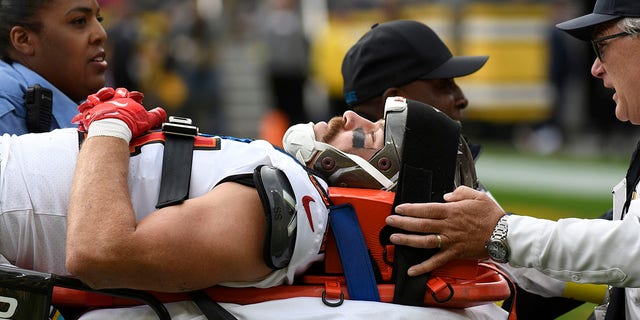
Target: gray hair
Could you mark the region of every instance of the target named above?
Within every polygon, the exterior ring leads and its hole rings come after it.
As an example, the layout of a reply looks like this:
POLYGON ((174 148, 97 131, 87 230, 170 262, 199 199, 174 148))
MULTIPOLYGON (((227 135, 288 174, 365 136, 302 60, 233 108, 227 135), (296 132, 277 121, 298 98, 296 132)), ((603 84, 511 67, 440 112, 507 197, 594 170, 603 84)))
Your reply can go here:
POLYGON ((622 30, 633 35, 640 33, 640 18, 639 18, 626 17, 617 22, 617 26, 622 30))

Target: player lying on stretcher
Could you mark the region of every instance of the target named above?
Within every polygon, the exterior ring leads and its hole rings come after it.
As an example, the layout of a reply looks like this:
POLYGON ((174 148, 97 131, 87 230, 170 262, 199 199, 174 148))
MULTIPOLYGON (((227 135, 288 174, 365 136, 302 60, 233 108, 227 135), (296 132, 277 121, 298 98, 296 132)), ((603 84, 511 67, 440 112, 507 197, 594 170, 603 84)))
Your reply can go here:
MULTIPOLYGON (((388 103, 385 120, 371 122, 350 111, 325 123, 305 124, 291 127, 284 139, 286 154, 266 142, 205 135, 193 137, 191 168, 187 199, 166 205, 158 202, 163 174, 166 134, 156 130, 165 121, 166 113, 160 108, 147 111, 142 104, 142 93, 104 88, 79 107, 80 113, 75 119, 80 128, 19 136, 3 135, 0 140, 1 185, 0 260, 22 268, 76 277, 94 288, 127 288, 168 292, 184 292, 220 285, 235 287, 270 287, 290 283, 312 263, 323 258, 321 249, 327 228, 328 212, 327 185, 395 191, 401 174, 403 141, 408 117, 407 110, 424 108, 431 122, 450 128, 458 125, 432 107, 398 98, 388 103)), ((475 183, 468 169, 452 164, 456 181, 450 181, 451 186, 475 183)), ((459 132, 454 130, 457 152, 459 132)), ((438 193, 451 190, 434 190, 438 193)))

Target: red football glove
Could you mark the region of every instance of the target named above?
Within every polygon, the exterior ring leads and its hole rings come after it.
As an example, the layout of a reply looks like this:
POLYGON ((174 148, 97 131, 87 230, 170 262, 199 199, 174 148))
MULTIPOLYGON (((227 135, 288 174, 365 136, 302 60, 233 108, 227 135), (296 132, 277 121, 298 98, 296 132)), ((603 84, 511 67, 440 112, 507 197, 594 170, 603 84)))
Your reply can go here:
POLYGON ((72 123, 76 123, 80 131, 87 132, 91 124, 95 121, 105 119, 119 119, 126 123, 131 131, 133 137, 137 137, 151 129, 159 126, 166 120, 166 111, 160 107, 147 111, 141 103, 144 96, 141 92, 133 91, 129 92, 127 89, 121 88, 115 89, 108 87, 101 89, 96 93, 89 96, 85 102, 78 106, 79 114, 72 119, 72 123))

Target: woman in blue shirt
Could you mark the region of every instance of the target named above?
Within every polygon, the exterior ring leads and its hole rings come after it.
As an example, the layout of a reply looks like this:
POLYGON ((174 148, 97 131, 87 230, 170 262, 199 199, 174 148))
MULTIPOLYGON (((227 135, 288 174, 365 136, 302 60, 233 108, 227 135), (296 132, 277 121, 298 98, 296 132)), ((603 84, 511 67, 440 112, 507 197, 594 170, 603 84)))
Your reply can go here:
POLYGON ((89 95, 96 92, 105 85, 107 64, 105 52, 106 33, 101 23, 100 8, 96 0, 3 0, 3 7, 0 14, 0 133, 23 134, 29 132, 26 122, 25 92, 36 84, 51 91, 53 103, 49 128, 43 131, 72 126, 71 119, 77 112, 77 105, 89 95))

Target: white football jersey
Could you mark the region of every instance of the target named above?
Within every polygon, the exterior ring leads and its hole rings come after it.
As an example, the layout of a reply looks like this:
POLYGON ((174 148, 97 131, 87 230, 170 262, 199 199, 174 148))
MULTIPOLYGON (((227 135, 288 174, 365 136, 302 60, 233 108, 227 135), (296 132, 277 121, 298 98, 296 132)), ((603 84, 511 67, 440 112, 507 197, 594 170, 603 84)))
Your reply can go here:
MULTIPOLYGON (((66 215, 71 184, 80 144, 78 132, 74 129, 61 129, 48 133, 17 136, 5 135, 0 138, 0 254, 10 262, 18 267, 63 275, 68 274, 65 268, 66 215)), ((289 266, 276 271, 259 283, 229 283, 230 286, 271 286, 293 281, 294 276, 312 262, 321 258, 319 252, 327 225, 328 210, 319 188, 326 190, 324 182, 311 178, 303 166, 287 154, 264 141, 217 137, 200 136, 195 139, 189 198, 198 197, 211 190, 221 181, 229 176, 241 174, 253 174, 254 169, 261 165, 269 165, 283 170, 290 182, 295 195, 297 213, 297 235, 295 249, 289 266)), ((132 141, 129 171, 129 188, 137 220, 141 220, 155 210, 160 187, 164 145, 164 133, 155 132, 132 141)))

